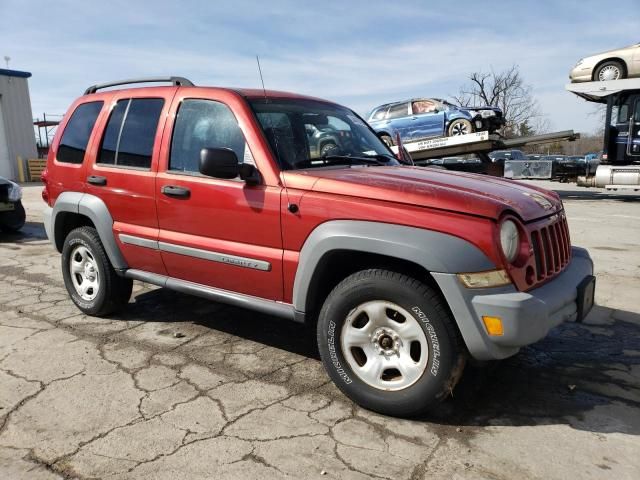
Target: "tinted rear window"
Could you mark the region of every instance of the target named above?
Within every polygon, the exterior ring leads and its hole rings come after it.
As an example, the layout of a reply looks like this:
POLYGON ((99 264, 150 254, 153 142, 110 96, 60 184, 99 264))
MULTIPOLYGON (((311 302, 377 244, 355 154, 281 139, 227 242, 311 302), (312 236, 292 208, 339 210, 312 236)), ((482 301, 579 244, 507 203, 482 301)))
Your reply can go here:
POLYGON ((65 128, 59 145, 56 157, 57 161, 66 163, 81 164, 83 161, 89 139, 103 105, 103 101, 98 101, 80 104, 75 110, 65 128))
POLYGON ((391 119, 406 117, 408 114, 408 103, 403 103, 401 104, 395 105, 390 107, 388 115, 388 118, 391 119))
POLYGON ((164 103, 164 99, 154 98, 144 98, 140 99, 128 99, 118 101, 110 116, 103 139, 99 156, 98 163, 143 168, 150 168, 155 137, 159 119, 164 103))

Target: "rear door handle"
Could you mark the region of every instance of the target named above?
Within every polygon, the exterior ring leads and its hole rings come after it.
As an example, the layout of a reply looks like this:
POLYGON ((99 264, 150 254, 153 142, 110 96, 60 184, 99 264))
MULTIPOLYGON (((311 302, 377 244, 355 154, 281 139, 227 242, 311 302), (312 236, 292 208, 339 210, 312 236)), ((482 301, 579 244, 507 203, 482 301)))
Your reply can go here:
POLYGON ((91 175, 87 177, 87 182, 93 185, 100 186, 104 186, 108 183, 106 177, 93 175, 91 175))
POLYGON ((166 185, 161 188, 161 193, 167 196, 177 198, 190 198, 190 189, 185 187, 170 185, 166 185))

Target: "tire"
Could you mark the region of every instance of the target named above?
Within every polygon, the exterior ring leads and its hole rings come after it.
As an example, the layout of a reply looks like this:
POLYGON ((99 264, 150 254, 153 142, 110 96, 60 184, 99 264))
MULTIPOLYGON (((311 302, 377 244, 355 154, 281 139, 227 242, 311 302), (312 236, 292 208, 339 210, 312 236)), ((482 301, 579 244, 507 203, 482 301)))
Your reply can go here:
POLYGON ((623 79, 626 77, 625 67, 621 62, 617 61, 607 61, 602 64, 595 70, 593 78, 594 81, 607 81, 623 79))
POLYGON ((393 138, 389 135, 385 134, 379 136, 379 138, 389 147, 393 146, 394 144, 393 138))
POLYGON ((94 316, 105 316, 122 308, 127 304, 131 296, 133 281, 117 275, 108 258, 98 234, 94 228, 85 226, 72 230, 65 239, 62 252, 62 270, 65 286, 72 300, 83 313, 94 316), (74 275, 71 271, 72 262, 78 270, 74 275))
POLYGON ((416 279, 389 270, 371 269, 352 274, 335 287, 327 298, 320 312, 317 325, 317 336, 319 351, 324 365, 330 377, 343 393, 362 407, 382 414, 401 417, 413 417, 426 413, 451 393, 463 371, 467 356, 465 347, 453 319, 439 293, 416 279))
POLYGON ((17 202, 13 211, 2 212, 0 215, 0 231, 11 233, 15 233, 19 231, 24 225, 26 220, 26 214, 23 206, 21 202, 17 202))
POLYGON ((324 144, 323 144, 320 150, 320 157, 322 157, 329 154, 330 151, 335 149, 339 147, 333 142, 328 142, 324 144))
POLYGON ((464 119, 457 119, 452 121, 449 126, 447 132, 449 136, 455 136, 468 134, 473 132, 473 127, 472 123, 468 120, 464 119))

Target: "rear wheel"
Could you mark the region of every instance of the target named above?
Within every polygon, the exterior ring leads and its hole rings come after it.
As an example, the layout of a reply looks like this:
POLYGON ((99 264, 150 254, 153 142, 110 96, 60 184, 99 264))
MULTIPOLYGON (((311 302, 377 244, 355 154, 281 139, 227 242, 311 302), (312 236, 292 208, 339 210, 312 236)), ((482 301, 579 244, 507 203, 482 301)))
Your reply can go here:
POLYGON ((594 74, 594 80, 599 81, 606 81, 617 80, 625 78, 625 73, 624 66, 620 62, 616 61, 609 61, 604 63, 598 67, 594 74))
POLYGON ((331 378, 346 395, 365 408, 388 415, 399 416, 413 416, 423 414, 450 394, 461 375, 465 362, 465 350, 456 327, 438 292, 419 281, 398 273, 377 269, 358 272, 346 278, 330 293, 320 313, 317 328, 318 345, 323 362, 331 378))
POLYGON ((468 134, 473 132, 473 127, 470 121, 465 119, 457 119, 452 121, 448 128, 448 136, 455 136, 468 134))
POLYGON ((83 313, 96 316, 102 316, 107 315, 121 308, 128 303, 132 290, 132 280, 117 275, 108 258, 96 230, 91 227, 81 227, 71 231, 65 239, 62 254, 62 268, 65 285, 72 300, 83 313))

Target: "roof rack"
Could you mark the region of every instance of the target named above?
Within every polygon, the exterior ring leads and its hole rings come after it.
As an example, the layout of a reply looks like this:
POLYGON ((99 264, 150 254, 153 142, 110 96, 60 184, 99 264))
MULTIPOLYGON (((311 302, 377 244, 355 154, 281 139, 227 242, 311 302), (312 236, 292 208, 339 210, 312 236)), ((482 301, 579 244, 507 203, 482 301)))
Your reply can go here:
POLYGON ((183 77, 171 76, 166 77, 151 77, 131 79, 117 81, 94 85, 89 87, 85 90, 84 95, 93 94, 98 90, 114 86, 130 84, 145 83, 168 82, 176 86, 187 86, 191 87, 195 85, 189 80, 183 77))

